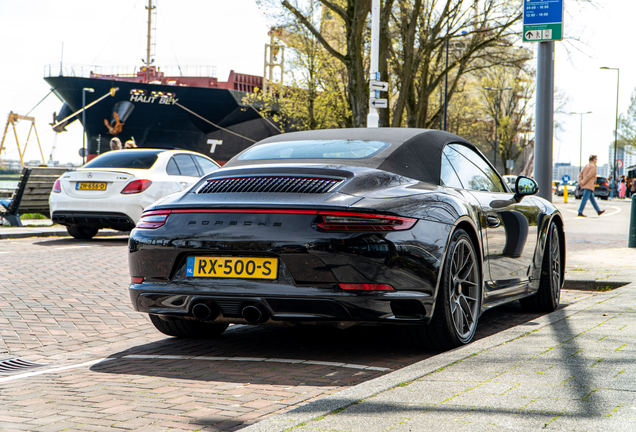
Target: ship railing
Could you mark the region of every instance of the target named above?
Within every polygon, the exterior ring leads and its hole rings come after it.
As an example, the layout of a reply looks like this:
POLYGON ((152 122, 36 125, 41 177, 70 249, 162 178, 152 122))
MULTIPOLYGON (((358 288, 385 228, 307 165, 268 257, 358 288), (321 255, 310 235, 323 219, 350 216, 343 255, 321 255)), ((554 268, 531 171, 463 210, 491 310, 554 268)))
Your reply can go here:
MULTIPOLYGON (((89 78, 95 75, 130 77, 135 77, 140 70, 139 66, 108 66, 86 65, 69 65, 52 64, 44 66, 44 78, 61 76, 68 77, 78 77, 89 78)), ((175 66, 170 65, 158 67, 159 72, 163 73, 165 77, 177 77, 181 76, 186 77, 206 77, 217 78, 217 68, 213 66, 190 65, 184 66, 175 66)))

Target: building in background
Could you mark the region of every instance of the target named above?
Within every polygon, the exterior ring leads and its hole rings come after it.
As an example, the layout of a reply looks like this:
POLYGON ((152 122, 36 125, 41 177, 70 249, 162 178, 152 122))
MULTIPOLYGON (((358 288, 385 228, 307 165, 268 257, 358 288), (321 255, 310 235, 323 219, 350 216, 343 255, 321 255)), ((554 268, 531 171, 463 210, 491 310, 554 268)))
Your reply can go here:
MULTIPOLYGON (((577 180, 582 167, 568 163, 555 163, 553 169, 553 180, 561 180, 563 176, 567 174, 571 180, 577 180)), ((605 164, 597 166, 597 175, 603 177, 607 177, 611 172, 611 168, 609 164, 605 164)))
MULTIPOLYGON (((636 165, 636 148, 630 145, 628 145, 623 148, 619 148, 617 153, 618 157, 618 167, 619 167, 617 175, 618 175, 619 179, 621 175, 626 175, 628 171, 627 167, 632 167, 636 165)), ((614 161, 614 146, 613 144, 609 146, 609 163, 610 167, 613 167, 614 161)), ((610 174, 613 170, 610 168, 610 174)))

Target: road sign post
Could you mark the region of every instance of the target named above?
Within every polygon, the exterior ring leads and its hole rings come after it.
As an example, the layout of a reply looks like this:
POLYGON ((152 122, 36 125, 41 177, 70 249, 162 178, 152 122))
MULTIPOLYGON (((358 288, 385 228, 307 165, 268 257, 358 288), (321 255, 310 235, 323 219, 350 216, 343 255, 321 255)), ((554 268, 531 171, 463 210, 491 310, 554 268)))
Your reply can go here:
POLYGON ((534 176, 539 186, 539 196, 551 202, 552 198, 550 183, 552 175, 553 115, 554 101, 554 41, 563 40, 563 13, 564 7, 563 0, 524 0, 523 35, 523 40, 529 42, 539 42, 537 58, 536 120, 535 125, 535 143, 534 176))

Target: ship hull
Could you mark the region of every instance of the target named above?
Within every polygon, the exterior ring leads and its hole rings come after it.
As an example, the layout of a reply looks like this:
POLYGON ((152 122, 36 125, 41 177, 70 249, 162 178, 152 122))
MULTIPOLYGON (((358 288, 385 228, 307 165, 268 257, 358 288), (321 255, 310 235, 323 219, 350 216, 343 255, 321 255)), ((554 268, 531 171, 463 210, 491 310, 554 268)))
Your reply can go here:
MULTIPOLYGON (((109 150, 110 139, 115 135, 106 123, 113 124, 113 109, 118 102, 127 102, 129 114, 116 136, 123 142, 133 138, 139 147, 169 148, 181 148, 203 153, 222 163, 259 140, 280 133, 254 109, 241 102, 246 93, 233 90, 145 83, 137 83, 99 78, 52 76, 44 78, 57 96, 75 112, 106 94, 113 88, 119 89, 114 96, 109 96, 87 109, 85 113, 85 127, 87 135, 88 159, 109 150), (85 92, 85 102, 82 94, 84 88, 93 88, 93 92, 85 92), (232 130, 234 134, 224 129, 232 130)), ((77 114, 78 120, 82 123, 84 114, 77 114)))

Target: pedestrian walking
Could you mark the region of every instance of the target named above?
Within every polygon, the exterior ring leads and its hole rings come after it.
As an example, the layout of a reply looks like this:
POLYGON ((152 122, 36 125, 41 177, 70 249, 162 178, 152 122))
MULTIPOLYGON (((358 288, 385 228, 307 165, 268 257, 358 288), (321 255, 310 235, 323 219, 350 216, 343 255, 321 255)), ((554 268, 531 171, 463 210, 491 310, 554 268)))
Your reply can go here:
POLYGON ((621 176, 621 179, 619 185, 619 198, 620 198, 624 199, 626 196, 626 190, 627 192, 626 184, 624 176, 621 176))
POLYGON ((628 187, 629 193, 628 197, 632 197, 636 191, 636 179, 633 177, 629 177, 628 180, 628 187))
POLYGON ((599 216, 606 211, 600 209, 594 197, 594 191, 596 179, 596 168, 597 156, 592 154, 589 158, 589 162, 582 170, 579 175, 578 181, 581 189, 584 191, 578 213, 578 217, 587 217, 583 213, 587 200, 590 200, 594 208, 597 212, 599 216))

